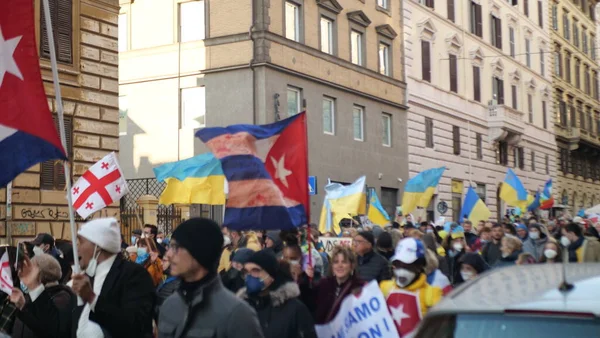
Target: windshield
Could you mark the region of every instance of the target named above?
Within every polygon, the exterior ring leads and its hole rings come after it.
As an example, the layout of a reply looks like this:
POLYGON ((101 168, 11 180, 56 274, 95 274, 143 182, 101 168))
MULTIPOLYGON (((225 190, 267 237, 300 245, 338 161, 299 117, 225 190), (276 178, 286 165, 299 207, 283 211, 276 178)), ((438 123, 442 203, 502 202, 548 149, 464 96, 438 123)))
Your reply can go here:
POLYGON ((501 338, 516 337, 539 338, 556 337, 567 338, 592 337, 597 335, 600 330, 600 321, 596 318, 558 317, 550 316, 546 317, 537 316, 496 314, 461 314, 457 315, 447 315, 430 317, 423 322, 416 338, 501 338))

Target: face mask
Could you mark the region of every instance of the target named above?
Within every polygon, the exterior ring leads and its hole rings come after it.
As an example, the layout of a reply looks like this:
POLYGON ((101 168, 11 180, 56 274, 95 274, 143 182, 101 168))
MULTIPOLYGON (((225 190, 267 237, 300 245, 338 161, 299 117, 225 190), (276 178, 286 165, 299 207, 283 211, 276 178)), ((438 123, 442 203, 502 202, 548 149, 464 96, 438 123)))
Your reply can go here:
POLYGON ((132 236, 131 237, 131 245, 135 245, 137 238, 138 237, 132 236))
POLYGON ((292 265, 300 265, 300 260, 289 260, 289 264, 292 265))
POLYGON ((40 247, 38 246, 34 246, 33 248, 33 252, 35 256, 40 256, 44 254, 44 250, 40 247))
POLYGON ((147 254, 147 249, 142 247, 138 247, 140 248, 137 248, 137 254, 138 256, 142 256, 146 254, 147 254))
POLYGON ((565 247, 568 247, 571 243, 571 242, 566 236, 562 236, 560 240, 561 244, 565 247))
POLYGON ((548 259, 552 259, 556 257, 558 252, 552 249, 547 249, 545 250, 544 251, 544 256, 548 259))
POLYGON ((21 281, 20 284, 20 288, 24 294, 28 294, 29 292, 29 291, 26 285, 21 281))
POLYGON ((409 270, 401 268, 397 268, 399 269, 394 269, 394 274, 396 277, 396 281, 397 285, 401 287, 405 287, 411 283, 414 279, 416 275, 417 274, 409 270))
POLYGON ((247 274, 245 281, 247 292, 250 295, 259 293, 261 291, 265 288, 264 282, 262 279, 248 275, 247 274))
POLYGON ((147 260, 149 256, 149 254, 147 253, 142 253, 144 254, 139 254, 137 255, 135 263, 140 264, 140 265, 145 263, 147 260))
POLYGON ((231 243, 231 238, 228 236, 224 236, 224 243, 223 245, 224 247, 230 245, 231 243))
POLYGON ((163 240, 162 238, 158 238, 157 241, 157 243, 162 244, 163 240))
POLYGON ((427 229, 426 232, 429 233, 434 233, 434 230, 432 229, 427 229))
POLYGON ((463 250, 463 246, 462 243, 454 243, 453 245, 453 249, 456 251, 461 251, 463 250))
POLYGON ((472 272, 468 271, 460 271, 460 274, 463 280, 466 281, 467 281, 473 278, 476 275, 472 272))
POLYGON ((540 238, 540 233, 538 232, 530 232, 529 235, 530 238, 534 240, 536 240, 540 238))
POLYGON ((502 258, 505 258, 509 256, 511 254, 506 253, 502 253, 501 257, 502 255, 502 258))
POLYGON ((97 266, 97 259, 100 253, 99 251, 97 256, 96 254, 97 250, 97 246, 95 246, 92 258, 90 260, 86 269, 86 274, 91 277, 94 277, 95 275, 96 270, 97 266))

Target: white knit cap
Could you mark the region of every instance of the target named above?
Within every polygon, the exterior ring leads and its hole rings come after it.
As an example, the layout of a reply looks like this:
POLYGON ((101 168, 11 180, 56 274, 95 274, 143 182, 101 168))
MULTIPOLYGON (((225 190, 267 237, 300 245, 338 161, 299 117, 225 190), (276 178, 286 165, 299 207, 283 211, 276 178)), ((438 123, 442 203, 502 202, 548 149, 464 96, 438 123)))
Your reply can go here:
POLYGON ((84 224, 78 232, 78 234, 103 249, 111 253, 117 253, 121 251, 121 242, 120 229, 117 220, 114 218, 101 218, 90 221, 84 224))

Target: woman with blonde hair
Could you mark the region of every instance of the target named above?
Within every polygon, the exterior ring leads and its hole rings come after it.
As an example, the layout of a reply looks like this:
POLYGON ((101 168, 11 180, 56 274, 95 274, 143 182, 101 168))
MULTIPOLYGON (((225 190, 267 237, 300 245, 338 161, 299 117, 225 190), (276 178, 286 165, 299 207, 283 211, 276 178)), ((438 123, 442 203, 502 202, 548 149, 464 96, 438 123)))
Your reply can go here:
POLYGON ((315 316, 316 324, 323 324, 333 320, 338 312, 343 299, 350 294, 360 289, 364 284, 357 274, 357 269, 358 263, 356 255, 350 247, 335 246, 331 255, 330 272, 330 277, 322 278, 319 283, 315 292, 316 298, 316 307, 315 316))
POLYGON ((515 265, 517 260, 519 256, 522 252, 522 244, 521 240, 517 237, 513 235, 506 234, 501 241, 501 246, 500 250, 502 254, 501 258, 498 260, 494 266, 494 268, 510 266, 515 265))

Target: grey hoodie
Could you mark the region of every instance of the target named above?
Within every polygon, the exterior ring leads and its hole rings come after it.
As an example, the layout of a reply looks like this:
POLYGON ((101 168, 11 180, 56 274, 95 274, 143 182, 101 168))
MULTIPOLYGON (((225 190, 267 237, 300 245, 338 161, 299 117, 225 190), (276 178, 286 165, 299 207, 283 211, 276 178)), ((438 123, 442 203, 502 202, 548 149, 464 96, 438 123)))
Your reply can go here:
POLYGON ((523 244, 523 252, 528 253, 529 253, 539 262, 542 257, 544 253, 544 247, 547 242, 548 242, 548 238, 546 235, 544 238, 540 238, 536 240, 531 239, 533 238, 528 238, 523 244))

